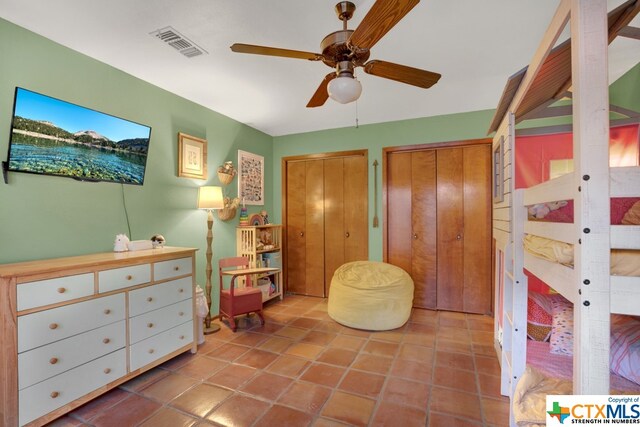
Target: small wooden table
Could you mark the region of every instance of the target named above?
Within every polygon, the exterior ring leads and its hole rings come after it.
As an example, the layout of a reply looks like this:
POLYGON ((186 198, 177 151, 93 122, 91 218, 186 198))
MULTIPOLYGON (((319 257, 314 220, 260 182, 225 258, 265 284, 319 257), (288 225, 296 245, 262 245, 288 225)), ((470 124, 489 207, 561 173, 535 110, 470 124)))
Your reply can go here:
POLYGON ((221 274, 228 276, 232 276, 232 281, 239 276, 252 275, 275 272, 280 270, 279 268, 271 267, 259 267, 255 268, 250 268, 230 270, 223 270, 221 274))
POLYGON ((237 277, 242 276, 251 275, 255 275, 280 271, 280 268, 268 267, 259 267, 255 268, 251 268, 228 270, 224 270, 220 273, 225 276, 231 276, 230 291, 233 296, 233 289, 235 285, 235 281, 237 277))

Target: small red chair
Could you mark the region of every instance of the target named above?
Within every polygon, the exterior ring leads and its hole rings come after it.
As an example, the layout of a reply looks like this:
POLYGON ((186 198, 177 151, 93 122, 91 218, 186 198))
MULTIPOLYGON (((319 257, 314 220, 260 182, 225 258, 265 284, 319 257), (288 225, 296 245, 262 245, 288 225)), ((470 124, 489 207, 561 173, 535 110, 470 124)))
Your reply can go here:
POLYGON ((236 278, 242 276, 242 274, 232 275, 230 284, 228 289, 224 288, 223 273, 224 270, 237 270, 249 268, 249 261, 247 257, 233 257, 219 260, 220 305, 220 321, 224 317, 228 318, 230 327, 234 333, 238 329, 233 317, 254 312, 259 316, 262 326, 265 322, 262 311, 262 293, 260 289, 252 286, 251 275, 244 275, 245 279, 245 287, 240 288, 236 287, 236 278))

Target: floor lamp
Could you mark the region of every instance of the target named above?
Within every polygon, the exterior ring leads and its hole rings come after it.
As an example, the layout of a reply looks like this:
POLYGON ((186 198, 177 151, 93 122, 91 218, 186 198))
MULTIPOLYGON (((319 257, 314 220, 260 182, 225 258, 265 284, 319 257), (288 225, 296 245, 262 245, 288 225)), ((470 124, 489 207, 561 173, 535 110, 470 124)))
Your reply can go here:
POLYGON ((205 319, 204 334, 210 334, 219 330, 221 326, 211 323, 211 315, 210 311, 212 302, 211 297, 212 286, 211 282, 212 272, 212 259, 213 253, 212 249, 213 235, 213 210, 222 209, 224 205, 222 192, 222 188, 218 186, 204 186, 199 188, 198 199, 198 208, 207 210, 207 226, 208 230, 206 239, 207 243, 206 256, 206 282, 205 291, 208 309, 207 315, 205 319))

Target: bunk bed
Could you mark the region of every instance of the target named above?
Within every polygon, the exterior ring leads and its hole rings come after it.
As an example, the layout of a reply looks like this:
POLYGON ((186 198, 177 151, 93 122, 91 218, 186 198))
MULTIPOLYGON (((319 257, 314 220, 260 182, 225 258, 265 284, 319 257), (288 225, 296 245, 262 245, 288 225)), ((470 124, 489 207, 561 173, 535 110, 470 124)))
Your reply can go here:
MULTIPOLYGON (((618 315, 640 316, 640 277, 611 275, 611 249, 640 251, 640 225, 610 225, 610 199, 618 197, 640 197, 640 167, 609 168, 609 108, 607 70, 607 46, 640 11, 640 1, 630 0, 607 14, 607 1, 562 0, 530 65, 511 77, 504 91, 489 132, 494 132, 493 234, 495 241, 496 301, 495 343, 502 370, 501 392, 514 400, 518 386, 527 366, 527 352, 532 363, 544 353, 546 343, 527 343, 528 270, 548 285, 573 305, 573 356, 554 365, 551 357, 539 363, 539 367, 553 366, 559 370, 545 375, 559 377, 553 385, 558 394, 608 394, 612 391, 638 390, 635 383, 610 375, 611 332, 617 329, 618 315), (572 98, 573 172, 523 190, 515 190, 515 124, 550 105, 570 91, 572 98), (550 262, 530 254, 524 250, 524 235, 540 236, 572 245, 573 267, 550 262), (528 207, 565 200, 573 203, 573 223, 531 221, 527 218, 528 207), (553 48, 570 18, 571 22, 571 39, 553 48)), ((534 369, 532 376, 546 378, 534 369)), ((516 424, 512 405, 511 424, 516 424)))

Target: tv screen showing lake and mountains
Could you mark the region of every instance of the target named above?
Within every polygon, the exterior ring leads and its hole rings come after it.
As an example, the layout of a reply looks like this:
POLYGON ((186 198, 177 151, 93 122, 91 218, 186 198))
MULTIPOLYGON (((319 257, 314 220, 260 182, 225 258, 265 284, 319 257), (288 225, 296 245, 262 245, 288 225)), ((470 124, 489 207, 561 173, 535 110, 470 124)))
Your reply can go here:
POLYGON ((16 88, 16 92, 8 162, 10 171, 15 171, 63 176, 90 181, 105 181, 143 185, 151 128, 146 126, 40 94, 21 88, 16 88))

